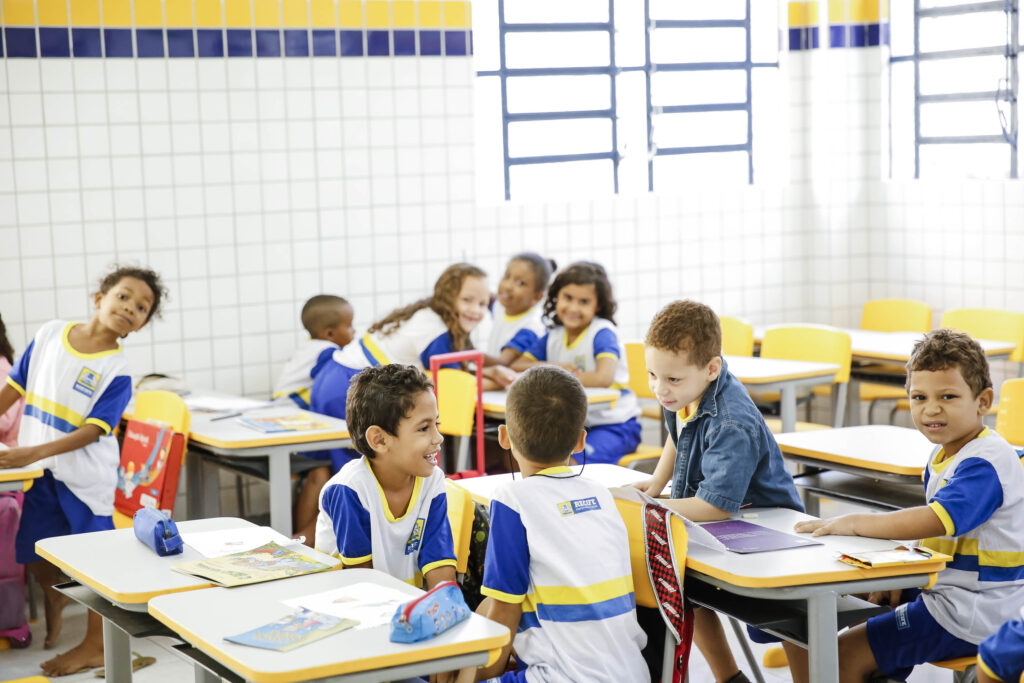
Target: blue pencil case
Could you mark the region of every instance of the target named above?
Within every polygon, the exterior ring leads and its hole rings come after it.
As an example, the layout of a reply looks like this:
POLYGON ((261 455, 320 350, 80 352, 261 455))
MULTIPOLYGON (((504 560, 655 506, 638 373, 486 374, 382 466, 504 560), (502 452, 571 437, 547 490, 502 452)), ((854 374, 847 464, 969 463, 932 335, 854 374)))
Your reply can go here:
POLYGON ((133 515, 133 527, 136 537, 160 556, 166 556, 183 552, 183 541, 174 522, 166 513, 151 507, 142 507, 133 515))
POLYGON ((394 642, 413 643, 436 636, 468 618, 470 611, 456 582, 447 581, 439 584, 425 594, 398 607, 392 619, 390 640, 394 642))

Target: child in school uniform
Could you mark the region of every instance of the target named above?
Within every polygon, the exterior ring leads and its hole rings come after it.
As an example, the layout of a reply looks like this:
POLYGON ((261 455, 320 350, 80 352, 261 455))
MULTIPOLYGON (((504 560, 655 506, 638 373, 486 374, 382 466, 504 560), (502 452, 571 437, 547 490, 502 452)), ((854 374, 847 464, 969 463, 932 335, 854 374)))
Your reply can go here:
MULTIPOLYGON (((301 310, 301 323, 311 337, 301 344, 290 356, 274 388, 272 396, 275 401, 293 404, 302 409, 308 409, 312 385, 317 374, 329 362, 334 351, 347 345, 354 338, 353 310, 350 304, 342 297, 321 294, 308 299, 301 310)), ((293 515, 295 536, 304 538, 307 545, 312 546, 318 512, 317 505, 320 490, 332 474, 330 466, 326 465, 307 471, 296 501, 293 515)), ((307 454, 315 459, 318 452, 307 454)))
MULTIPOLYGON (((0 412, 0 443, 9 448, 17 446, 19 428, 24 406, 24 398, 20 396, 5 412, 0 412)), ((1 316, 0 319, 0 387, 4 383, 12 368, 15 357, 14 349, 7 336, 6 328, 1 316)))
POLYGON ((503 485, 493 494, 490 507, 490 533, 486 554, 482 593, 487 596, 477 612, 508 627, 514 636, 493 665, 479 669, 467 668, 458 673, 458 683, 487 680, 504 683, 580 681, 617 683, 650 680, 641 651, 647 639, 637 623, 628 538, 625 525, 608 490, 573 473, 568 466, 574 453, 580 451, 587 436, 583 428, 587 413, 587 399, 581 383, 566 370, 546 365, 528 369, 511 385, 507 399, 506 424, 499 426, 499 442, 512 452, 523 477, 503 485), (519 670, 503 674, 513 647, 519 670))
MULTIPOLYGON (((87 324, 55 320, 41 326, 0 390, 0 414, 23 395, 27 401, 19 435, 19 447, 0 452, 0 467, 16 467, 38 462, 46 471, 25 495, 23 512, 16 539, 17 562, 27 565, 44 590, 47 631, 44 647, 53 647, 61 629, 61 611, 67 599, 52 588, 61 579, 58 569, 35 554, 35 542, 53 536, 113 529, 112 514, 120 453, 113 432, 132 394, 129 366, 118 340, 143 327, 159 309, 165 290, 157 274, 150 270, 122 266, 104 277, 93 297, 94 315, 87 324)), ((63 675, 103 664, 102 619, 90 611, 86 636, 77 647, 42 664, 45 675, 63 675)))
POLYGON ((316 376, 336 349, 345 347, 354 338, 353 310, 350 304, 342 297, 321 294, 308 299, 301 310, 301 323, 311 337, 302 343, 289 357, 273 389, 272 398, 276 401, 291 401, 301 409, 308 409, 312 384, 316 376))
MULTIPOLYGON (((777 443, 743 385, 730 372, 721 354, 721 325, 712 308, 687 299, 668 304, 653 319, 644 341, 649 385, 663 409, 669 436, 652 478, 635 486, 656 497, 671 479, 674 485, 667 505, 693 521, 711 521, 725 519, 745 505, 804 510, 777 443)), ((696 608, 694 639, 717 680, 738 683, 748 680, 735 663, 717 615, 709 609, 696 608)), ((772 642, 778 639, 750 628, 751 637, 759 642, 772 642)))
POLYGON ((1022 606, 1019 617, 1003 624, 997 632, 979 644, 976 669, 978 683, 992 683, 998 681, 1015 682, 1024 677, 1024 606, 1022 606))
POLYGON ((522 252, 511 258, 499 283, 496 298, 491 307, 492 323, 484 350, 489 355, 498 359, 501 365, 508 366, 525 351, 529 349, 545 331, 540 304, 557 264, 532 252, 522 252))
POLYGON ((545 317, 552 327, 512 364, 511 369, 521 371, 541 362, 556 364, 575 373, 584 387, 604 387, 618 390, 620 394, 614 406, 594 405, 589 409, 586 424, 588 433, 585 455, 587 463, 615 463, 624 456, 635 451, 641 439, 640 410, 635 396, 628 388, 629 374, 624 348, 619 340, 614 320, 616 305, 605 269, 597 263, 581 261, 572 264, 558 274, 549 289, 544 308, 545 317))
POLYGON ((443 438, 437 429, 438 411, 431 380, 415 366, 393 364, 371 367, 353 377, 347 400, 347 421, 352 440, 362 457, 347 464, 329 480, 321 492, 316 534, 316 549, 341 558, 344 567, 372 567, 416 586, 430 588, 443 581, 454 580, 456 562, 447 511, 445 476, 435 464, 443 438))
MULTIPOLYGON (((346 419, 346 398, 350 382, 355 375, 367 368, 394 363, 415 366, 427 370, 431 356, 470 348, 469 334, 485 317, 490 298, 485 271, 464 262, 447 267, 435 283, 433 295, 391 312, 383 319, 373 324, 360 340, 334 352, 314 381, 311 396, 311 411, 346 419)), ((328 451, 334 472, 338 471, 350 460, 359 456, 353 449, 334 449, 328 451)), ((459 364, 449 364, 445 367, 460 368, 459 364)))
MULTIPOLYGON (((904 681, 916 664, 977 655, 980 643, 998 630, 1005 621, 1019 615, 1024 597, 1024 469, 1014 448, 982 422, 992 402, 993 392, 986 356, 978 343, 965 334, 945 328, 929 332, 915 347, 907 364, 907 386, 914 424, 936 447, 923 474, 927 505, 887 513, 853 514, 827 520, 798 522, 796 531, 824 535, 856 535, 879 538, 921 539, 920 546, 953 556, 933 586, 917 591, 893 591, 885 598, 895 609, 851 628, 838 637, 841 681, 865 681, 879 674, 904 681)), ((787 650, 795 681, 807 681, 806 656, 802 649, 787 650)))

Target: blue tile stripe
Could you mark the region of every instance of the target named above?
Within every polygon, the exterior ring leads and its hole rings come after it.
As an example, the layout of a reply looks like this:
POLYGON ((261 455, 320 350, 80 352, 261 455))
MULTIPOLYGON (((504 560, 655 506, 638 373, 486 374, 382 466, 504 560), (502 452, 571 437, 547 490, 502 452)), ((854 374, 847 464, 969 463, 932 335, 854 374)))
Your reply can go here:
MULTIPOLYGON (((398 56, 468 56, 472 54, 472 34, 466 30, 416 29, 311 29, 246 29, 136 28, 48 27, 31 27, 5 26, 0 37, 0 54, 7 58, 133 58, 311 57, 398 56)), ((817 47, 817 27, 814 27, 813 47, 817 47)), ((792 50, 792 31, 805 29, 790 29, 792 50)))
POLYGON ((830 47, 834 48, 853 47, 874 47, 882 45, 889 45, 889 23, 866 23, 830 24, 829 31, 830 47))

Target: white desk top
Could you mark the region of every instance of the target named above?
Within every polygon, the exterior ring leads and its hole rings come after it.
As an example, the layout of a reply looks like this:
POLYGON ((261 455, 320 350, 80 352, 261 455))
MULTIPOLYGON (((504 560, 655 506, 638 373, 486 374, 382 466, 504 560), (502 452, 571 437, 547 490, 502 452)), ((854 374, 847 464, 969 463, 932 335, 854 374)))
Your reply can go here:
POLYGON ((729 371, 744 385, 772 384, 780 382, 810 378, 830 379, 841 369, 835 364, 740 356, 725 356, 729 371))
POLYGON ((191 419, 190 440, 199 444, 229 449, 256 448, 270 446, 299 444, 350 438, 345 421, 337 418, 301 410, 294 406, 283 405, 247 411, 243 414, 247 417, 260 417, 283 416, 300 414, 330 425, 330 429, 278 432, 265 434, 244 425, 235 416, 217 420, 225 413, 193 413, 191 419))
MULTIPOLYGON (((170 569, 171 565, 181 562, 202 559, 201 555, 186 545, 183 553, 161 557, 135 537, 133 529, 128 528, 43 539, 36 544, 36 553, 54 564, 70 577, 87 586, 109 600, 122 605, 144 605, 150 599, 158 595, 210 587, 212 583, 170 569)), ((177 523, 179 531, 214 531, 254 525, 246 520, 233 518, 214 518, 177 523)))
MULTIPOLYGON (((886 549, 896 546, 897 541, 847 536, 825 536, 816 538, 824 544, 762 553, 740 554, 734 552, 713 550, 690 542, 685 567, 739 587, 766 588, 876 579, 881 577, 935 573, 945 567, 945 563, 939 560, 891 567, 864 569, 842 563, 836 558, 839 553, 886 549)), ((808 538, 810 534, 795 534, 793 528, 796 522, 814 517, 788 509, 753 509, 747 508, 733 515, 731 519, 739 519, 808 538), (747 519, 742 515, 757 513, 757 518, 747 519)))
MULTIPOLYGON (((589 480, 609 488, 626 486, 632 483, 649 479, 651 475, 640 471, 609 464, 588 464, 583 471, 582 478, 589 480)), ((507 474, 490 475, 460 479, 453 482, 469 491, 474 498, 483 503, 489 502, 493 493, 500 485, 512 481, 514 474, 507 474)), ((570 468, 575 472, 579 472, 582 466, 577 465, 570 468)), ((514 476, 517 480, 523 477, 518 471, 514 476)), ((670 490, 671 482, 666 489, 670 490)))
POLYGON ((411 598, 423 592, 383 573, 368 569, 347 569, 342 571, 311 575, 230 589, 217 588, 157 597, 149 603, 149 613, 193 645, 251 681, 280 683, 341 675, 494 650, 508 642, 510 635, 506 627, 474 614, 467 620, 435 638, 411 644, 393 643, 389 641, 389 626, 344 631, 289 652, 279 652, 240 645, 223 640, 225 636, 238 634, 275 620, 292 612, 280 601, 353 583, 373 582, 407 593, 411 598))
MULTIPOLYGON (((22 482, 42 477, 44 473, 44 469, 36 464, 31 464, 23 467, 8 468, 0 469, 0 482, 22 482)), ((0 450, 7 448, 0 444, 0 450)))
MULTIPOLYGON (((507 396, 507 390, 483 391, 482 397, 484 410, 489 416, 504 418, 507 396)), ((584 387, 587 398, 589 404, 608 403, 614 405, 620 395, 620 391, 604 388, 584 387)))
POLYGON ((783 453, 811 458, 825 462, 852 466, 869 470, 918 477, 926 466, 929 457, 936 446, 916 429, 886 425, 867 425, 824 430, 785 433, 776 435, 776 439, 783 453))
MULTIPOLYGON (((852 353, 855 358, 862 359, 894 361, 905 363, 909 358, 914 345, 923 335, 918 332, 882 332, 852 328, 838 328, 850 335, 852 353)), ((1015 348, 1016 342, 978 339, 979 343, 988 356, 1008 356, 1015 348)), ((754 332, 755 340, 761 341, 768 327, 755 327, 754 332)))

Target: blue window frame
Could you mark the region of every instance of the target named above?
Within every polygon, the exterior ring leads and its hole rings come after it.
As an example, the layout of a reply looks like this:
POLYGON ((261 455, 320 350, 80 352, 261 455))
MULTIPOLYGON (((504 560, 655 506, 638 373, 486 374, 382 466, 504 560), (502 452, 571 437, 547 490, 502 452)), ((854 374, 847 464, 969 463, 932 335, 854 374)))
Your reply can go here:
POLYGON ((934 175, 1019 178, 1018 55, 1021 51, 1019 0, 992 0, 955 4, 934 0, 893 1, 893 39, 889 73, 890 111, 890 175, 908 175, 911 168, 915 179, 934 175))
POLYGON ((624 185, 635 191, 652 191, 676 173, 673 159, 685 158, 697 164, 724 162, 736 181, 754 182, 753 74, 756 68, 778 66, 778 14, 773 7, 770 62, 753 60, 751 0, 734 0, 706 5, 649 0, 642 2, 566 2, 560 7, 550 3, 532 13, 521 2, 497 1, 496 14, 488 26, 474 28, 478 57, 493 68, 480 68, 477 77, 497 82, 488 92, 500 102, 501 154, 505 200, 521 196, 519 188, 531 171, 550 184, 575 173, 616 194, 624 185), (497 42, 492 52, 484 44, 492 35, 497 42))

